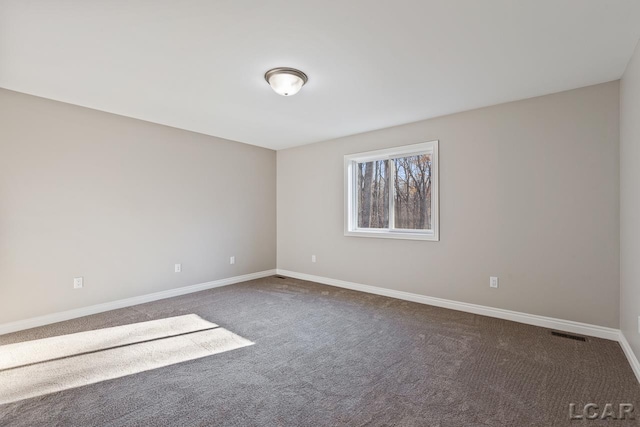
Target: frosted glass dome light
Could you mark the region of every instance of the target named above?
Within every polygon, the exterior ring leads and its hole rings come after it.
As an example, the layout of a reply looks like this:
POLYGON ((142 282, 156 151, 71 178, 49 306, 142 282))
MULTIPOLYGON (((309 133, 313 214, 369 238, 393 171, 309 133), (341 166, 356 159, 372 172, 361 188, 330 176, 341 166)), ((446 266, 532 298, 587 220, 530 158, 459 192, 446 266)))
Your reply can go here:
POLYGON ((296 69, 281 67, 279 68, 275 68, 270 70, 265 73, 265 79, 276 93, 283 96, 291 96, 296 94, 308 80, 306 74, 296 69))

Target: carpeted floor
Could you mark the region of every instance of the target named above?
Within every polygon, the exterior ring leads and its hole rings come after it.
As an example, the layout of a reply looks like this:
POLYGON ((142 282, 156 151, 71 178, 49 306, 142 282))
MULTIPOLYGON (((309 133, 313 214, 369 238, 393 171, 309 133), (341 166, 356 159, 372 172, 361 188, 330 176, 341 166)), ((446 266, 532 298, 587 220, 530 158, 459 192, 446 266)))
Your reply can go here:
POLYGON ((0 336, 0 353, 4 345, 178 316, 194 314, 255 344, 248 346, 71 389, 0 405, 0 426, 364 426, 559 426, 638 425, 636 421, 569 420, 569 403, 581 409, 584 404, 633 403, 640 419, 640 388, 617 342, 591 338, 583 342, 551 335, 546 329, 292 279, 270 277, 82 318, 17 333, 0 336))
POLYGON ((242 348, 253 343, 213 323, 207 321, 194 314, 185 315, 87 331, 5 345, 0 347, 0 404, 10 403, 117 378, 242 348))

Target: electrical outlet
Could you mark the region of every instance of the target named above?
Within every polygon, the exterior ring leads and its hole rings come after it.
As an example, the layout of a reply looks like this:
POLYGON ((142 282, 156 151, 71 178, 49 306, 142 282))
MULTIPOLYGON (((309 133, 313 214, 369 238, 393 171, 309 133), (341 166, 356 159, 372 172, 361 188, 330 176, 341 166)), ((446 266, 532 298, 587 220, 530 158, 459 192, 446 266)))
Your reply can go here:
POLYGON ((235 264, 235 256, 231 256, 230 259, 230 264, 233 265, 235 264))
POLYGON ((181 271, 181 264, 175 264, 175 269, 174 269, 176 273, 180 273, 181 271))
POLYGON ((498 288, 498 277, 492 277, 494 276, 490 277, 490 287, 493 288, 498 288))
POLYGON ((76 277, 73 282, 74 288, 74 289, 78 289, 83 288, 83 277, 76 277))
POLYGON ((311 262, 314 263, 316 262, 316 255, 312 255, 311 258, 311 262))

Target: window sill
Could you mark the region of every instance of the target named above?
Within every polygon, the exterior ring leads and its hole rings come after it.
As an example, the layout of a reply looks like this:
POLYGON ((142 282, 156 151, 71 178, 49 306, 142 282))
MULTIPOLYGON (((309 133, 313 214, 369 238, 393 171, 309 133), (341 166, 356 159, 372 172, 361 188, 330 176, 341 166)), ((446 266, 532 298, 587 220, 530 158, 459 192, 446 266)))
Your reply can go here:
POLYGON ((427 233, 396 232, 397 231, 379 231, 347 230, 344 232, 344 236, 353 237, 382 238, 387 239, 413 240, 434 241, 439 241, 439 236, 435 233, 431 232, 427 233))

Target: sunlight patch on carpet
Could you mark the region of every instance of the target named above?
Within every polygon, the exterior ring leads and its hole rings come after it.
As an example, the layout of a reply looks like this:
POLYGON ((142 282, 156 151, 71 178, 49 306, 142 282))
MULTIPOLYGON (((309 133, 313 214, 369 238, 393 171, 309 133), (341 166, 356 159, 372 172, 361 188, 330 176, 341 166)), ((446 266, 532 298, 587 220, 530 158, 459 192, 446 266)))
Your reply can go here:
POLYGON ((36 340, 0 346, 0 404, 8 403, 147 371, 252 345, 252 342, 194 314, 186 315, 36 340))

